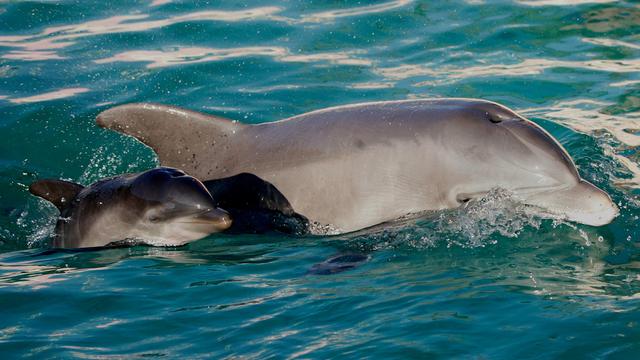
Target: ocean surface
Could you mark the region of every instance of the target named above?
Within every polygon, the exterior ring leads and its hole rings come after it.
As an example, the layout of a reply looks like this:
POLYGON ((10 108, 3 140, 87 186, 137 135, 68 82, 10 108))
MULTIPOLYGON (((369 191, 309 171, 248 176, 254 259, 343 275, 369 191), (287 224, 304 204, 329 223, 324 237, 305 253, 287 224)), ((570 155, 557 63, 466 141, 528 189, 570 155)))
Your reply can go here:
POLYGON ((640 5, 634 1, 583 0, 455 1, 291 1, 197 2, 156 0, 152 1, 0 1, 0 356, 4 359, 26 357, 45 358, 315 358, 553 358, 636 359, 640 353, 640 156, 640 5), (47 251, 57 214, 54 207, 28 194, 28 184, 42 177, 62 178, 88 184, 107 176, 149 169, 158 163, 151 150, 132 139, 96 127, 95 114, 117 104, 145 101, 169 104, 252 123, 272 121, 321 108, 357 102, 437 97, 473 97, 500 102, 535 121, 559 139, 574 159, 582 176, 610 193, 622 212, 612 224, 598 228, 539 218, 526 213, 499 190, 463 209, 444 212, 377 231, 332 237, 309 237, 216 235, 180 248, 138 247, 79 252, 47 251), (346 271, 322 276, 320 269, 336 254, 356 254, 369 259, 346 271))

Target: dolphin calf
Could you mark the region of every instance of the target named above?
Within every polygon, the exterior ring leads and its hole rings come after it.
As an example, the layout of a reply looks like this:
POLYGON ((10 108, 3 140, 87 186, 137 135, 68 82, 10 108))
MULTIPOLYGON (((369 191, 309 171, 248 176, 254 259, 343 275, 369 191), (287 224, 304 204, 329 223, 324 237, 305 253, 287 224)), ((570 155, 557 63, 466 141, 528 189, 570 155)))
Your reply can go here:
POLYGON ((168 168, 159 168, 136 174, 119 176, 102 180, 86 187, 75 183, 59 180, 40 180, 31 184, 29 188, 30 192, 51 202, 60 210, 60 217, 56 225, 53 248, 83 248, 115 246, 132 242, 142 242, 150 245, 163 246, 179 246, 229 228, 231 224, 231 218, 227 212, 218 208, 209 192, 201 182, 179 170, 168 168))
POLYGON ((243 173, 234 176, 201 182, 177 169, 162 167, 135 174, 129 174, 103 179, 87 187, 71 182, 59 180, 39 180, 30 185, 30 192, 51 202, 60 210, 60 218, 57 224, 53 248, 84 248, 114 246, 141 243, 157 246, 179 246, 217 232, 240 233, 256 233, 277 232, 285 234, 302 235, 308 233, 309 222, 306 218, 294 212, 290 204, 274 186, 252 174, 243 173))
POLYGON ((98 125, 135 137, 155 151, 162 165, 180 168, 200 179, 216 179, 249 172, 272 184, 283 194, 295 211, 311 221, 328 226, 338 232, 350 232, 399 218, 410 213, 453 208, 484 195, 494 188, 505 188, 524 202, 547 214, 584 224, 598 226, 611 222, 618 215, 618 209, 606 193, 580 177, 572 160, 564 148, 544 129, 502 105, 484 100, 454 98, 375 102, 334 107, 310 112, 279 121, 250 125, 215 116, 164 105, 140 103, 117 106, 100 113, 97 118, 98 125))

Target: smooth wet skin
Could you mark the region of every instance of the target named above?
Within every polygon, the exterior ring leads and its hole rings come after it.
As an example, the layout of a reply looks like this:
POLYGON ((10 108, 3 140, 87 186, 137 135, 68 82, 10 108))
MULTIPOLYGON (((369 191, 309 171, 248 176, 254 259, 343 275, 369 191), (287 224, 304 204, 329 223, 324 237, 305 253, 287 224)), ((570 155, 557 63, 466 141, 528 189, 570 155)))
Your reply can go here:
POLYGON ((250 172, 272 183, 286 198, 297 212, 312 221, 333 226, 342 232, 353 231, 389 221, 410 213, 454 208, 470 200, 479 198, 496 188, 508 189, 524 202, 537 208, 543 213, 589 225, 600 226, 610 222, 618 215, 618 209, 606 193, 581 178, 565 149, 542 128, 502 105, 478 99, 425 99, 345 105, 311 112, 279 121, 254 125, 245 125, 222 118, 168 106, 153 104, 131 104, 114 107, 98 115, 98 125, 133 136, 153 148, 163 165, 179 167, 203 180, 250 172))
POLYGON ((83 248, 108 246, 128 241, 161 246, 178 246, 229 228, 232 221, 227 212, 218 208, 210 194, 201 182, 179 170, 168 168, 157 168, 139 174, 125 175, 102 180, 86 187, 77 184, 55 180, 40 180, 30 186, 30 192, 54 203, 60 209, 60 218, 57 223, 53 246, 57 248, 83 248))

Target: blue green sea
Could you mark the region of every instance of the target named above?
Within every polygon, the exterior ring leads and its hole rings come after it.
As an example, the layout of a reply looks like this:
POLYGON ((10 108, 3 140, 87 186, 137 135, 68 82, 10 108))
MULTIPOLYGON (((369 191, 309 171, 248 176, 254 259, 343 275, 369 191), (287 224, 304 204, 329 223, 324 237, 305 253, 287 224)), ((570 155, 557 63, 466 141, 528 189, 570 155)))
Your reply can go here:
POLYGON ((640 353, 640 3, 633 1, 583 0, 323 1, 58 1, 0 1, 0 358, 112 358, 315 359, 336 358, 637 359, 640 353), (322 108, 358 102, 438 97, 472 97, 500 102, 531 119, 553 134, 574 158, 581 176, 609 192, 622 211, 613 223, 599 228, 533 217, 499 191, 463 209, 448 211, 370 232, 322 237, 214 235, 180 248, 135 247, 78 252, 46 250, 58 212, 53 206, 29 194, 28 185, 39 178, 60 178, 88 184, 107 176, 144 170, 158 165, 152 151, 134 140, 95 126, 96 114, 118 104, 146 101, 174 105, 251 123, 272 121, 322 108), (367 260, 346 271, 327 274, 316 271, 337 254, 364 254, 367 260))

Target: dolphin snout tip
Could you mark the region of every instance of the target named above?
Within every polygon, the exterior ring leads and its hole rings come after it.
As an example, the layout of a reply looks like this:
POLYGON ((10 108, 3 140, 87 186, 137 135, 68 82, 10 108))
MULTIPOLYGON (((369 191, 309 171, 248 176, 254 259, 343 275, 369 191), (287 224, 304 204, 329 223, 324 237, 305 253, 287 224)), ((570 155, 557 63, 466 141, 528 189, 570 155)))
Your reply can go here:
POLYGON ((217 226, 221 232, 222 231, 226 230, 231 227, 232 223, 232 219, 230 215, 230 214, 225 211, 219 218, 217 225, 217 226))
POLYGON ((596 226, 603 226, 611 223, 620 214, 620 210, 609 194, 590 183, 583 180, 580 185, 583 188, 584 204, 579 204, 579 206, 584 212, 585 220, 582 222, 587 225, 596 226))
POLYGON ((226 230, 231 227, 232 223, 233 223, 231 215, 226 211, 222 209, 218 208, 214 208, 198 216, 198 220, 208 223, 218 232, 226 230))
POLYGON ((585 180, 581 180, 575 185, 562 190, 550 191, 534 194, 528 197, 525 202, 543 209, 551 215, 558 216, 564 219, 590 226, 603 226, 609 224, 619 215, 620 211, 618 207, 607 193, 585 180))
POLYGON ((598 211, 594 213, 593 220, 592 224, 588 225, 597 226, 603 226, 608 224, 612 222, 615 218, 619 216, 620 210, 618 206, 607 196, 607 201, 603 202, 598 211))

